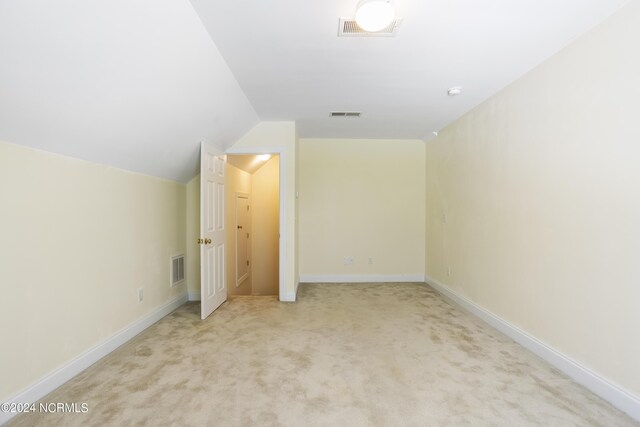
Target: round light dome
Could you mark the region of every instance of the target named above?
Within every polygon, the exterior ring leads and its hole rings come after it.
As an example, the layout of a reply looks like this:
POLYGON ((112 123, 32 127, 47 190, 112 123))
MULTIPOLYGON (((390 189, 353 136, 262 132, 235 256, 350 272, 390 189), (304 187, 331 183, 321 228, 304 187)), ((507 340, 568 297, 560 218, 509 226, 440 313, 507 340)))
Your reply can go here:
POLYGON ((380 31, 389 25, 394 18, 395 11, 389 0, 366 0, 361 3, 356 12, 355 19, 359 27, 366 31, 371 32, 380 31))

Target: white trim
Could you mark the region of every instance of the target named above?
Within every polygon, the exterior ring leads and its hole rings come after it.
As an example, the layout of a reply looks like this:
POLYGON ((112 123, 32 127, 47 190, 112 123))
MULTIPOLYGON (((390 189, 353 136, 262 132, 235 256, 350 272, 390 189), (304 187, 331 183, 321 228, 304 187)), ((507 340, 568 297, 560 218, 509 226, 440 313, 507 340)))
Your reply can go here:
POLYGON ((190 301, 200 301, 201 299, 201 295, 200 291, 195 292, 191 291, 188 291, 187 300, 190 301))
POLYGON ((397 282, 417 282, 422 283, 426 280, 424 274, 403 274, 381 275, 383 274, 369 275, 365 274, 359 275, 352 274, 348 275, 300 275, 300 283, 374 283, 397 282))
MULTIPOLYGON (((46 375, 25 389, 7 400, 7 403, 34 403, 65 383, 149 327, 179 307, 187 301, 186 294, 184 294, 127 326, 105 341, 91 348, 55 370, 46 375)), ((18 413, 12 413, 0 412, 0 425, 7 422, 18 413)))
POLYGON ((279 297, 280 301, 295 301, 295 294, 290 294, 286 292, 286 285, 285 281, 286 277, 287 256, 286 249, 287 234, 286 207, 287 196, 286 185, 286 153, 284 147, 277 148, 273 147, 269 148, 259 147, 230 147, 225 154, 275 154, 279 155, 280 183, 279 181, 280 213, 280 221, 279 260, 279 297))
POLYGON ((594 393, 640 422, 640 397, 626 390, 534 337, 527 332, 517 327, 465 297, 460 295, 436 279, 426 276, 426 283, 445 297, 484 321, 543 359, 594 393))
POLYGON ((299 286, 299 281, 296 281, 295 286, 294 292, 292 293, 285 293, 280 295, 279 300, 282 302, 296 302, 297 298, 297 294, 299 286))
POLYGON ((279 300, 282 302, 296 302, 296 294, 294 293, 284 293, 284 295, 282 294, 280 295, 279 300))

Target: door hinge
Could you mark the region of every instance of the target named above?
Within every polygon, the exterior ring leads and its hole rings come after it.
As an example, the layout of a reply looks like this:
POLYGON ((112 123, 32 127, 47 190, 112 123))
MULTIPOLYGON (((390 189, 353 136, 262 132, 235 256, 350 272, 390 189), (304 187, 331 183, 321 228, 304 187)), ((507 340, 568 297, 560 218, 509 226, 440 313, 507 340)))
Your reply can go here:
POLYGON ((247 240, 249 237, 249 233, 246 234, 247 240))
POLYGON ((249 260, 246 261, 247 266, 249 266, 249 260))

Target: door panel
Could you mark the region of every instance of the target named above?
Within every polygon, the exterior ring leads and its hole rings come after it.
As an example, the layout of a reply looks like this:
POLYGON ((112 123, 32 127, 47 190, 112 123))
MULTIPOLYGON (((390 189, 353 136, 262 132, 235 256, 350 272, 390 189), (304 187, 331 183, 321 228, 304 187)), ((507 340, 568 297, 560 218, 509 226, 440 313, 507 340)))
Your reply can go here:
POLYGON ((201 249, 201 318, 205 319, 227 299, 225 276, 225 243, 226 238, 224 224, 224 214, 225 168, 226 156, 221 152, 203 142, 201 146, 201 237, 202 244, 201 249))

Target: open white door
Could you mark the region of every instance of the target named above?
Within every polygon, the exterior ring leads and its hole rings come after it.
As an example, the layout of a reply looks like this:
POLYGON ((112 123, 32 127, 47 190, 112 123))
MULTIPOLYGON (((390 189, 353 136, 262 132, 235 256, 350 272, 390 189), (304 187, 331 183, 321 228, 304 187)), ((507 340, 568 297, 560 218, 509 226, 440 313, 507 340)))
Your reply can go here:
POLYGON ((225 243, 226 239, 225 228, 225 178, 226 156, 221 152, 203 142, 201 142, 201 178, 200 199, 201 203, 200 220, 201 237, 199 242, 201 246, 201 318, 205 319, 227 299, 227 295, 225 271, 225 243))

